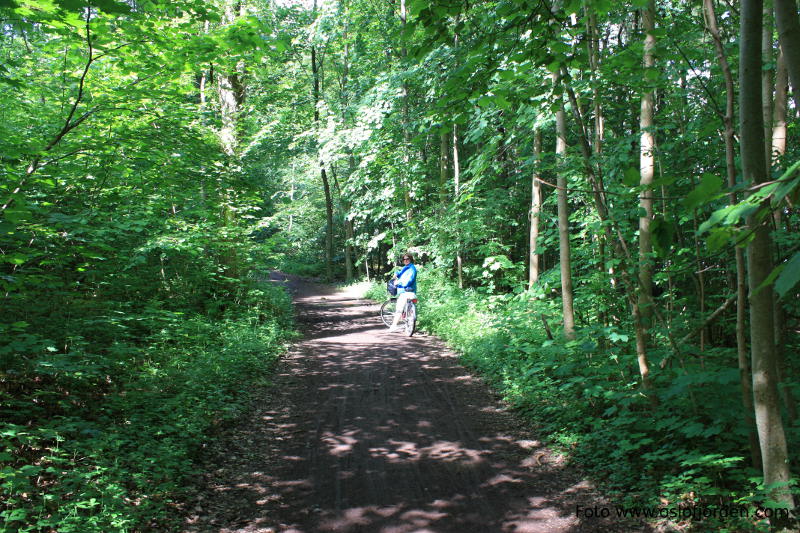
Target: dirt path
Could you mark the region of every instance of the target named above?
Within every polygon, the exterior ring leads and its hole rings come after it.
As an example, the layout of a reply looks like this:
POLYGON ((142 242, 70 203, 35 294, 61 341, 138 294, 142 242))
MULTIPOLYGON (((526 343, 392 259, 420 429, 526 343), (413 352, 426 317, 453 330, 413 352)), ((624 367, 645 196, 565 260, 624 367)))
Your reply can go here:
POLYGON ((523 429, 521 421, 492 396, 486 386, 459 365, 456 356, 434 337, 421 335, 410 338, 388 331, 379 320, 377 304, 291 277, 288 282, 295 292, 298 317, 304 337, 279 364, 274 383, 249 419, 218 444, 199 497, 185 527, 186 532, 439 532, 520 532, 634 531, 643 529, 610 521, 576 518, 576 506, 608 505, 573 471, 563 466, 523 429))

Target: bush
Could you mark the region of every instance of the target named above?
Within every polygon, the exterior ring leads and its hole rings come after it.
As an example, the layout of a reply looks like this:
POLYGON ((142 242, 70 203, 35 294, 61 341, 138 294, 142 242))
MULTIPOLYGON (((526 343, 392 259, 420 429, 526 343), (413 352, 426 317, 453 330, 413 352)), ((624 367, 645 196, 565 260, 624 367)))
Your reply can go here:
MULTIPOLYGON (((213 436, 214 429, 234 419, 247 407, 250 393, 265 381, 271 367, 291 336, 291 300, 282 288, 267 284, 247 291, 243 303, 217 320, 205 315, 147 307, 114 320, 117 332, 135 332, 142 337, 122 336, 105 346, 86 341, 74 344, 70 351, 41 358, 27 368, 25 379, 16 379, 17 389, 5 387, 3 416, 0 484, 5 495, 0 514, 5 532, 51 531, 104 532, 151 528, 167 531, 175 517, 170 508, 179 497, 203 443, 213 436), (36 390, 30 389, 34 374, 40 378, 36 390)), ((34 352, 50 346, 46 339, 18 334, 13 342, 34 352)), ((84 335, 96 330, 98 326, 86 318, 84 335)))
MULTIPOLYGON (((560 316, 560 302, 539 291, 519 291, 515 294, 493 295, 482 289, 459 290, 440 272, 431 269, 419 278, 420 311, 418 325, 422 328, 441 337, 460 353, 464 362, 479 371, 515 407, 528 416, 552 444, 581 464, 609 490, 640 505, 668 501, 671 505, 729 504, 758 491, 750 480, 760 473, 746 467, 747 439, 739 404, 728 399, 738 396, 738 370, 730 363, 736 359, 729 349, 706 351, 703 369, 697 361, 685 361, 675 369, 668 366, 653 376, 658 404, 656 408, 641 391, 633 339, 623 332, 630 324, 582 327, 575 341, 564 341, 556 317, 560 316), (556 339, 548 339, 542 320, 547 320, 556 339)), ((592 314, 593 294, 579 294, 575 307, 592 314)), ((653 366, 669 354, 654 347, 651 352, 653 366)))

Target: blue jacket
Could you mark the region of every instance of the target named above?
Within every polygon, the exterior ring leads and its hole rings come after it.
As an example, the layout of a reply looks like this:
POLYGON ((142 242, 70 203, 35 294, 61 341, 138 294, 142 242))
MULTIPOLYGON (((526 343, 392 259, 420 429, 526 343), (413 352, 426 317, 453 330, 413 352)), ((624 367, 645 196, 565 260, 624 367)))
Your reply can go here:
POLYGON ((398 294, 404 292, 412 292, 416 293, 417 289, 416 283, 417 269, 413 263, 410 263, 403 267, 397 274, 398 280, 397 284, 398 294))

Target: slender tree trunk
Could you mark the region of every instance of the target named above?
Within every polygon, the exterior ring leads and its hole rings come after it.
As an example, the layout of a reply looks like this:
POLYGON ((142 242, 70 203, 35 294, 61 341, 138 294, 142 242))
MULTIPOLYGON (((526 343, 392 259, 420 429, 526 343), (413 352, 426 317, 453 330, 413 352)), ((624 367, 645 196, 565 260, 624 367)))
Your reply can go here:
MULTIPOLYGON (((602 160, 605 127, 603 103, 600 93, 600 84, 598 77, 600 40, 596 14, 593 5, 588 2, 583 6, 586 12, 587 36, 586 42, 589 61, 594 115, 594 132, 592 146, 592 153, 598 160, 602 160)), ((596 236, 598 247, 598 267, 600 272, 605 274, 605 241, 606 235, 600 231, 596 236)), ((605 327, 608 323, 607 312, 603 309, 599 314, 600 321, 605 327)), ((612 266, 609 272, 612 286, 616 285, 615 274, 612 266)))
POLYGON ((530 215, 529 250, 529 272, 528 287, 531 288, 537 283, 540 272, 540 255, 537 251, 537 244, 540 226, 540 216, 542 205, 542 194, 540 176, 540 161, 542 150, 542 141, 541 130, 537 128, 534 131, 534 151, 535 165, 531 182, 532 196, 531 194, 530 215))
MULTIPOLYGON (((790 508, 794 507, 792 495, 787 486, 790 477, 787 445, 780 411, 774 337, 773 283, 763 284, 773 269, 772 244, 769 226, 758 220, 757 215, 749 215, 747 223, 754 236, 747 248, 748 277, 750 292, 750 323, 754 402, 763 466, 764 483, 771 486, 778 485, 772 492, 772 498, 790 508)), ((740 124, 742 169, 745 180, 756 185, 767 181, 764 149, 760 75, 762 64, 760 46, 763 4, 761 0, 741 0, 740 56, 740 124)))
MULTIPOLYGON (((347 124, 348 117, 349 99, 348 95, 350 51, 348 35, 349 29, 349 7, 347 1, 343 1, 342 6, 344 13, 343 41, 344 41, 342 64, 341 91, 342 113, 342 124, 347 124)), ((350 283, 354 277, 354 249, 353 245, 354 229, 350 211, 352 202, 339 190, 339 194, 342 200, 344 215, 345 244, 344 248, 345 268, 345 280, 350 283)), ((348 179, 353 174, 355 167, 355 162, 351 151, 348 155, 348 179)))
POLYGON ((772 135, 772 130, 773 84, 774 67, 772 67, 773 47, 773 17, 772 0, 763 0, 763 18, 761 47, 762 61, 765 63, 761 73, 762 91, 762 112, 764 128, 764 138, 765 160, 767 175, 770 171, 772 135))
MULTIPOLYGON (((402 84, 403 133, 403 160, 404 168, 408 170, 410 159, 410 145, 409 94, 408 86, 405 79, 402 84)), ((403 191, 403 196, 406 208, 406 221, 412 221, 412 204, 410 192, 410 183, 406 181, 405 175, 401 180, 403 191)), ((400 0, 400 17, 403 30, 407 23, 407 13, 406 0, 400 0)), ((407 49, 404 41, 401 50, 401 59, 405 61, 407 54, 407 49)))
MULTIPOLYGON (((460 195, 460 168, 458 142, 458 131, 457 124, 453 124, 452 137, 452 162, 454 186, 454 204, 457 202, 460 195)), ((461 252, 461 241, 459 237, 457 245, 456 258, 456 266, 459 288, 463 288, 463 260, 461 252)))
POLYGON ((592 84, 592 94, 594 113, 594 126, 593 153, 597 156, 601 156, 603 151, 604 131, 604 115, 597 77, 597 70, 599 67, 599 42, 596 15, 592 6, 587 3, 586 8, 588 13, 587 22, 587 35, 588 33, 587 46, 592 84))
POLYGON ((774 0, 775 16, 779 37, 780 47, 785 59, 792 88, 796 108, 800 108, 800 24, 796 0, 774 0))
MULTIPOLYGON (((782 160, 786 150, 787 91, 788 77, 786 66, 782 53, 779 53, 776 67, 775 86, 772 122, 771 149, 769 155, 771 164, 776 165, 782 160)), ((786 342, 786 321, 782 303, 776 298, 775 303, 775 339, 777 362, 778 378, 780 382, 789 423, 793 425, 798 417, 796 402, 793 396, 787 373, 785 346, 786 342)), ((774 214, 775 227, 780 229, 782 222, 781 211, 777 210, 774 214)))
MULTIPOLYGON (((325 261, 326 281, 333 281, 333 267, 332 263, 333 251, 333 211, 331 190, 324 163, 318 154, 321 181, 323 185, 326 209, 325 261)), ((314 123, 317 130, 320 125, 320 115, 319 111, 320 95, 320 88, 319 65, 317 60, 316 45, 311 45, 311 62, 313 81, 313 96, 312 100, 314 107, 314 123)), ((315 0, 314 5, 314 12, 316 15, 316 9, 317 5, 315 0)))
MULTIPOLYGON (((653 204, 653 197, 651 188, 654 177, 654 160, 655 140, 653 132, 654 122, 654 103, 655 97, 653 89, 648 89, 642 94, 640 113, 640 185, 643 189, 640 198, 640 207, 643 214, 639 219, 639 257, 638 312, 633 313, 636 319, 635 323, 637 355, 641 376, 649 376, 649 368, 647 356, 648 329, 651 325, 652 310, 652 286, 653 270, 651 224, 654 215, 653 204)), ((642 12, 643 28, 645 32, 643 59, 643 66, 646 72, 655 67, 654 47, 656 43, 655 34, 655 0, 649 0, 642 12)))
MULTIPOLYGON (((245 90, 239 76, 244 67, 241 61, 232 68, 220 68, 216 75, 218 100, 221 126, 217 133, 223 150, 230 160, 235 161, 239 156, 238 122, 240 109, 244 99, 245 90)), ((233 196, 236 190, 231 184, 222 179, 219 185, 220 204, 221 208, 220 217, 224 226, 233 226, 235 215, 233 207, 233 196)), ((229 252, 224 255, 221 261, 228 271, 227 275, 232 278, 237 278, 239 274, 239 265, 237 247, 231 242, 229 252)), ((228 25, 233 24, 242 13, 243 8, 241 2, 225 3, 224 9, 223 24, 228 25)))
MULTIPOLYGON (((566 155, 567 141, 567 130, 566 115, 562 100, 556 112, 556 130, 557 135, 556 150, 556 156, 560 161, 557 182, 557 200, 560 268, 561 276, 563 323, 565 337, 569 340, 575 339, 574 304, 571 270, 571 255, 569 237, 569 211, 567 193, 567 181, 563 161, 566 155)), ((553 79, 555 85, 559 82, 558 76, 554 74, 553 79)))
POLYGON ((440 199, 443 208, 446 205, 449 194, 448 187, 449 176, 448 167, 448 163, 449 145, 448 141, 449 137, 448 131, 443 128, 441 129, 440 137, 439 177, 440 199))
MULTIPOLYGON (((635 324, 641 322, 639 305, 637 297, 638 279, 634 283, 626 273, 626 265, 634 262, 631 253, 619 227, 609 216, 602 178, 595 170, 591 158, 591 149, 575 94, 569 85, 565 83, 565 89, 570 101, 580 132, 578 137, 586 172, 592 187, 592 192, 598 216, 603 224, 603 230, 608 242, 612 243, 616 256, 621 262, 618 273, 627 299, 631 306, 635 324)), ((637 348, 637 356, 643 389, 650 389, 649 368, 644 344, 639 344, 637 348)), ((675 354, 679 354, 678 348, 665 320, 656 307, 652 305, 652 312, 665 327, 671 348, 675 354)), ((657 398, 651 395, 650 399, 652 403, 657 404, 657 398)), ((562 76, 567 77, 566 69, 561 68, 562 76)))
MULTIPOLYGON (((752 391, 752 380, 746 336, 746 272, 744 252, 740 247, 735 247, 736 277, 734 289, 737 296, 737 319, 736 324, 737 358, 740 376, 740 384, 744 417, 748 430, 752 464, 756 468, 761 469, 761 459, 758 444, 758 438, 753 417, 754 409, 752 391)), ((726 90, 726 108, 723 120, 725 131, 724 135, 726 156, 726 170, 728 186, 732 189, 736 184, 735 143, 734 115, 735 111, 735 91, 733 79, 718 26, 712 0, 704 0, 704 10, 708 29, 714 42, 717 57, 724 79, 726 90)), ((737 193, 733 192, 729 194, 730 206, 738 203, 737 193)))
POLYGON ((779 51, 776 65, 775 88, 773 107, 772 130, 772 144, 770 152, 770 160, 771 164, 776 164, 779 159, 782 158, 786 151, 787 127, 788 76, 788 74, 783 53, 779 51))

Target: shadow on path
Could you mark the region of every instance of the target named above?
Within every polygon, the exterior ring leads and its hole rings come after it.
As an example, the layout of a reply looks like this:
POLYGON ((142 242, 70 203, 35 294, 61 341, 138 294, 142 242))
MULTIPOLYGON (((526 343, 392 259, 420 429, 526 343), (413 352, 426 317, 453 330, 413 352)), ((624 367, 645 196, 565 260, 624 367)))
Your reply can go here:
POLYGON ((524 434, 523 423, 500 404, 483 383, 460 366, 457 357, 432 336, 407 337, 386 331, 378 315, 379 305, 292 278, 298 317, 304 337, 279 364, 274 385, 249 419, 224 440, 216 452, 217 469, 207 472, 203 490, 185 527, 185 532, 327 532, 520 532, 649 531, 644 526, 597 519, 577 519, 576 506, 609 506, 577 473, 564 466, 537 442, 524 434))

